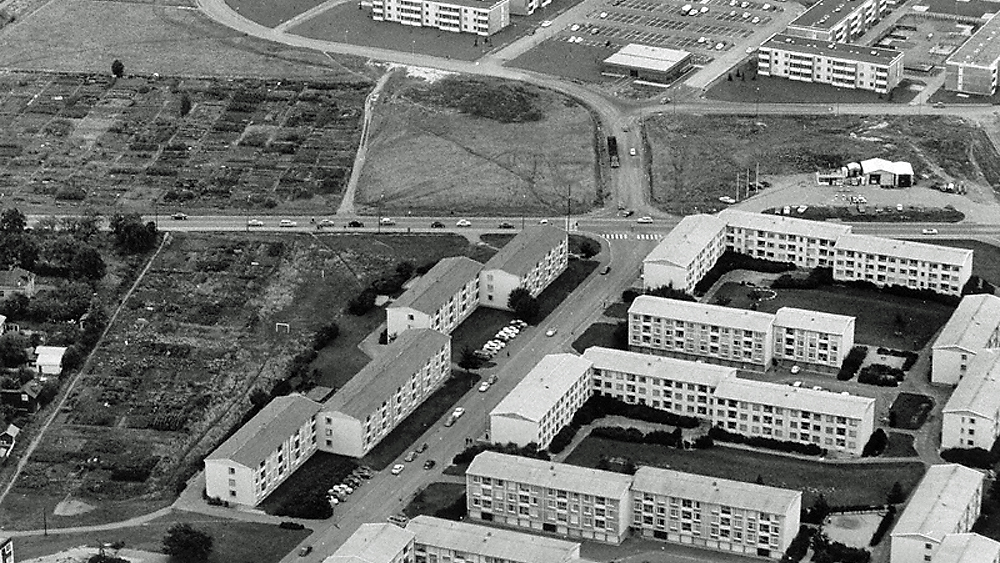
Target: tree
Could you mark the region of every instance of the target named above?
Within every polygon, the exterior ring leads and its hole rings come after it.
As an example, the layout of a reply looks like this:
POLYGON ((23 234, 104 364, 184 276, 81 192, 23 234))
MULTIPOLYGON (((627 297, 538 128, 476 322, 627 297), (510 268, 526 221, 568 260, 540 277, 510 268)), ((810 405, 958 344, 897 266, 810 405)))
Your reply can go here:
POLYGON ((213 538, 209 535, 194 528, 189 523, 176 523, 169 528, 163 540, 163 552, 170 556, 172 561, 179 563, 203 563, 208 560, 208 556, 212 552, 213 538))
POLYGON ((192 108, 192 103, 189 94, 186 92, 184 92, 181 97, 180 102, 180 116, 183 117, 187 116, 190 112, 192 108))
POLYGON ((20 233, 24 231, 27 225, 26 217, 18 208, 11 208, 3 211, 2 215, 0 215, 0 231, 7 233, 20 233))
POLYGON ((83 352, 77 344, 67 347, 61 361, 61 368, 64 373, 75 369, 81 365, 85 357, 83 352))
POLYGON ((25 235, 24 233, 8 233, 0 236, 0 269, 8 269, 12 267, 20 267, 29 270, 33 270, 38 259, 39 253, 39 249, 33 237, 25 235))
POLYGON ((95 281, 102 279, 105 275, 106 271, 106 265, 98 250, 91 246, 83 244, 77 251, 72 260, 72 268, 73 273, 80 277, 95 281))
POLYGON ((271 400, 271 396, 267 392, 260 388, 256 388, 251 391, 249 399, 254 410, 261 410, 271 400))
POLYGON ((134 214, 117 214, 111 219, 110 226, 117 244, 121 250, 127 253, 140 253, 149 251, 155 246, 158 234, 154 221, 143 224, 141 215, 134 214))
POLYGON ((584 259, 589 259, 596 255, 600 252, 600 246, 592 240, 588 239, 581 242, 579 247, 580 253, 584 259))
POLYGON ((125 69, 124 64, 120 60, 116 59, 112 62, 111 68, 112 74, 117 78, 123 77, 125 69))
POLYGON ((458 365, 463 369, 471 371, 478 369, 481 364, 480 359, 475 354, 470 346, 465 346, 462 350, 461 356, 458 365))
POLYGON ((895 481, 890 491, 887 496, 887 503, 895 505, 895 504, 899 504, 905 501, 906 496, 899 481, 895 481))
POLYGON ((530 323, 534 323, 537 319, 540 312, 537 300, 530 293, 526 288, 520 287, 511 291, 509 296, 507 306, 520 318, 526 322, 530 323))
POLYGON ((30 343, 24 335, 18 332, 8 332, 0 337, 0 366, 11 368, 15 368, 25 364, 28 360, 28 354, 26 350, 29 347, 30 343))

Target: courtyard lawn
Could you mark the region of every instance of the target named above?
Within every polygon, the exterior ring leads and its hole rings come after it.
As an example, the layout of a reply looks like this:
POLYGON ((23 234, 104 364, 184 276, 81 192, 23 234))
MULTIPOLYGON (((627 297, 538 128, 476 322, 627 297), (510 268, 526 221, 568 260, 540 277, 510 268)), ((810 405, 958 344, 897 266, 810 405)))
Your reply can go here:
POLYGON ((567 459, 565 463, 594 468, 602 457, 613 451, 615 456, 631 459, 635 464, 673 469, 679 471, 752 483, 760 477, 766 485, 803 491, 803 507, 811 506, 817 496, 822 493, 831 506, 883 504, 894 483, 898 481, 906 494, 917 484, 925 471, 924 464, 917 462, 842 464, 831 464, 720 446, 702 450, 682 450, 647 444, 627 443, 591 437, 586 437, 567 459))
POLYGON ((539 312, 538 322, 540 322, 551 313, 599 266, 599 262, 591 260, 570 260, 566 270, 538 296, 539 312))
POLYGON ((890 408, 890 422, 893 427, 908 430, 917 430, 923 425, 934 406, 932 397, 904 392, 899 394, 890 408))
POLYGON ((889 442, 887 447, 881 457, 917 457, 918 453, 914 447, 914 435, 895 432, 890 432, 888 435, 889 442))
MULTIPOLYGON (((903 350, 918 350, 925 346, 933 336, 949 319, 955 307, 893 295, 884 292, 833 285, 812 290, 792 289, 778 289, 775 298, 757 303, 759 311, 773 313, 786 306, 852 316, 856 317, 855 338, 857 343, 903 350), (905 329, 900 333, 896 321, 898 315, 905 319, 905 329)), ((751 309, 749 294, 753 289, 736 283, 725 283, 716 294, 715 301, 721 298, 730 299, 727 306, 744 309, 751 309)))
POLYGON ((275 514, 283 507, 302 497, 305 492, 316 490, 326 491, 353 471, 359 465, 355 459, 343 456, 317 451, 314 455, 296 470, 260 504, 259 508, 270 514, 275 514))
POLYGON ((618 346, 615 337, 615 333, 617 329, 617 325, 609 323, 595 323, 587 328, 572 344, 573 349, 581 354, 587 349, 593 346, 600 346, 608 348, 625 348, 618 346))
POLYGON ((466 513, 465 507, 466 487, 464 483, 455 483, 435 482, 418 492, 402 512, 411 518, 420 515, 426 515, 455 520, 460 520, 466 513))

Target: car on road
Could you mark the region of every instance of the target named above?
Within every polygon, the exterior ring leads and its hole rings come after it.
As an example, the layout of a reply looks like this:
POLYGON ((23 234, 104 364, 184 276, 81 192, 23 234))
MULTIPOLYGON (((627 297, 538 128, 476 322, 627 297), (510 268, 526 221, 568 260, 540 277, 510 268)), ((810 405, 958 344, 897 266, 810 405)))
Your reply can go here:
POLYGON ((602 275, 607 275, 611 270, 611 266, 609 265, 608 265, 599 273, 602 275))
POLYGON ((279 227, 286 228, 296 227, 297 223, 295 221, 289 220, 285 219, 287 220, 281 220, 279 223, 279 227))
POLYGON ((549 221, 547 220, 549 219, 540 219, 538 222, 538 224, 543 225, 547 225, 549 221))
POLYGON ((443 223, 439 221, 435 221, 431 223, 430 227, 436 229, 441 229, 445 227, 444 223, 443 223))
POLYGON ((423 443, 415 450, 417 453, 421 453, 425 452, 428 448, 429 446, 427 442, 423 443))
POLYGON ((348 227, 353 228, 362 228, 365 226, 363 222, 355 220, 351 220, 347 225, 348 227))
POLYGON ((171 216, 172 219, 177 220, 187 220, 189 216, 181 212, 177 212, 172 215, 171 216))
POLYGON ((434 468, 436 464, 435 460, 427 459, 423 465, 424 470, 429 470, 434 468))
POLYGON ((478 389, 478 392, 482 393, 488 391, 490 387, 490 383, 487 381, 483 381, 485 382, 482 382, 478 389))
POLYGON ((453 416, 449 416, 444 423, 445 428, 446 427, 450 427, 454 424, 456 420, 453 416))
POLYGON ((633 147, 634 148, 630 148, 629 151, 630 156, 637 156, 637 152, 635 148, 633 147))
POLYGON ((505 221, 500 223, 499 226, 500 229, 513 229, 515 228, 513 224, 505 221))
POLYGON ((491 385, 495 384, 498 380, 498 375, 494 374, 489 377, 487 381, 491 385))
POLYGON ((544 28, 549 27, 553 24, 553 22, 549 20, 545 20, 541 22, 540 26, 544 28))
POLYGON ((722 196, 718 198, 720 202, 728 204, 735 204, 736 202, 737 201, 733 198, 729 196, 722 196))
POLYGON ((554 336, 557 332, 557 328, 553 328, 548 330, 545 332, 546 337, 550 337, 554 336))
POLYGON ((404 458, 404 462, 411 462, 415 460, 418 454, 414 451, 410 451, 404 458))
POLYGON ((460 418, 465 412, 465 409, 462 407, 456 407, 452 413, 452 417, 456 419, 460 418))
POLYGON ((404 468, 405 470, 405 465, 401 464, 395 464, 392 469, 391 472, 392 475, 398 475, 403 472, 404 468))
POLYGON ((333 227, 335 226, 335 222, 333 220, 329 219, 323 219, 319 221, 318 225, 321 227, 333 227))
POLYGON ((922 229, 922 234, 927 235, 936 235, 938 234, 938 230, 932 228, 922 229))
POLYGON ((465 219, 461 219, 456 222, 456 227, 471 227, 472 223, 469 220, 465 219))
POLYGON ((299 550, 298 555, 303 557, 309 555, 312 551, 313 547, 309 545, 305 545, 307 546, 304 546, 299 550))
POLYGON ((385 217, 384 217, 379 220, 380 225, 385 225, 389 226, 397 224, 396 223, 396 222, 393 218, 385 217))
POLYGON ((943 102, 939 101, 935 103, 934 103, 933 107, 938 108, 944 108, 945 106, 945 104, 943 102))
POLYGON ((262 227, 264 226, 264 222, 260 220, 254 219, 252 219, 247 221, 247 226, 250 227, 262 227))
POLYGON ((635 212, 632 210, 627 210, 621 215, 626 218, 633 216, 635 212))
POLYGON ((637 223, 642 224, 651 224, 655 221, 649 216, 643 216, 643 217, 638 218, 637 223))

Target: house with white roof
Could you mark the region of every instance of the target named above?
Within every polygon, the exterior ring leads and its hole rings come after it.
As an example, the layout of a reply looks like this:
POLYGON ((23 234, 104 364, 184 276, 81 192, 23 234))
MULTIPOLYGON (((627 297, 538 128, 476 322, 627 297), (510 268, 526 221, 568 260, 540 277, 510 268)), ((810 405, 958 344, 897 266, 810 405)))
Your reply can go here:
POLYGON ((776 360, 805 363, 824 367, 829 371, 838 371, 844 358, 854 345, 855 317, 789 307, 782 307, 775 313, 773 351, 776 360))
POLYGON ((873 158, 860 161, 862 178, 865 184, 889 187, 911 187, 913 183, 913 168, 909 162, 901 161, 894 162, 879 158, 873 158))
POLYGON ((976 355, 971 362, 966 376, 960 381, 944 407, 942 417, 941 447, 945 449, 952 448, 981 448, 989 450, 1000 435, 1000 350, 989 350, 976 355))
POLYGON ((890 563, 909 563, 925 561, 937 561, 935 554, 947 536, 953 534, 963 534, 970 531, 980 512, 985 480, 983 473, 957 464, 940 464, 930 466, 912 495, 891 533, 891 548, 890 563))
POLYGON ((62 359, 67 349, 66 347, 56 346, 36 346, 34 352, 36 357, 34 361, 34 367, 40 376, 57 376, 61 374, 62 370, 62 359))
POLYGON ((493 308, 509 310, 508 301, 510 294, 514 289, 521 288, 527 289, 532 296, 536 297, 557 278, 568 267, 568 237, 565 230, 553 226, 543 225, 535 225, 524 229, 498 251, 483 267, 480 273, 479 292, 481 305, 493 308))
POLYGON ((636 298, 629 309, 629 349, 638 352, 690 359, 701 359, 710 362, 753 369, 766 369, 772 361, 772 338, 774 314, 643 295, 636 298))
POLYGON ((576 563, 580 558, 580 543, 520 532, 420 515, 410 520, 405 529, 415 535, 414 545, 415 563, 462 561, 466 563, 576 563))
POLYGON ((415 534, 398 526, 387 523, 367 523, 361 525, 333 554, 324 559, 322 563, 414 563, 414 544, 415 534))
POLYGON ((839 238, 851 232, 850 225, 814 221, 773 214, 755 213, 726 208, 718 213, 718 217, 727 223, 726 246, 733 251, 766 260, 791 263, 802 268, 829 267, 833 265, 834 255, 833 247, 839 238))
POLYGON ((934 563, 1000 563, 1000 542, 991 539, 976 533, 960 533, 946 535, 935 552, 932 559, 934 563))
POLYGON ((647 291, 661 287, 670 287, 692 294, 696 285, 715 264, 726 248, 726 222, 713 215, 699 214, 684 217, 643 260, 643 286, 647 291))
POLYGON ((332 453, 362 458, 451 376, 451 340, 449 336, 431 329, 412 329, 402 333, 323 404, 319 418, 321 433, 320 449, 332 453))
POLYGON ((627 537, 631 519, 630 490, 633 476, 488 451, 475 456, 466 473, 468 519, 505 526, 619 545, 627 537))
MULTIPOLYGON (((16 439, 20 432, 20 428, 13 424, 8 424, 6 429, 0 434, 0 460, 6 459, 10 454, 16 444, 16 439)), ((4 562, 0 559, 0 563, 4 562)))
POLYGON ((711 412, 713 425, 731 432, 752 437, 763 437, 815 445, 830 451, 859 457, 874 428, 876 399, 847 394, 747 379, 728 378, 720 381, 714 392, 714 408, 711 412))
POLYGON ((277 396, 205 459, 206 495, 232 503, 255 507, 317 451, 316 418, 322 405, 300 395, 277 396))
POLYGON ((835 263, 832 276, 839 281, 864 281, 879 286, 895 285, 919 290, 928 289, 938 293, 959 296, 972 274, 973 250, 957 248, 864 235, 847 234, 838 238, 835 245, 835 263))
POLYGON ((413 283, 402 295, 386 307, 387 333, 391 340, 408 329, 427 328, 449 334, 479 306, 479 272, 484 267, 481 263, 463 256, 443 259, 413 283))
POLYGON ((802 492, 652 467, 640 467, 634 476, 632 487, 633 529, 644 537, 756 557, 780 559, 799 529, 802 492))
POLYGON ((958 384, 966 373, 973 358, 983 350, 1000 348, 1000 297, 984 294, 964 296, 932 346, 931 383, 958 384))
POLYGON ((521 446, 534 443, 541 449, 547 448, 553 437, 569 423, 575 413, 591 395, 590 371, 591 362, 585 358, 572 354, 563 353, 546 355, 489 414, 491 440, 495 443, 506 443, 513 442, 521 446))

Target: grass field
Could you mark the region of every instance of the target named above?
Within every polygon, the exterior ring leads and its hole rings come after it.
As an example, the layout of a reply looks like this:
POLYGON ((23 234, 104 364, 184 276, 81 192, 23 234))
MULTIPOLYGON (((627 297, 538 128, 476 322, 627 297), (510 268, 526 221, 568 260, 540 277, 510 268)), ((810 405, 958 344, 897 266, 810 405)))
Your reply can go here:
POLYGON ((614 336, 617 329, 617 325, 609 323, 594 323, 587 328, 572 344, 572 348, 576 351, 581 354, 588 348, 594 346, 600 346, 610 348, 616 348, 616 341, 614 336))
MULTIPOLYGON (((451 483, 438 482, 430 484, 424 489, 417 493, 403 511, 410 518, 420 515, 426 515, 444 517, 449 516, 441 512, 456 507, 457 503, 465 498, 466 486, 461 483, 451 483)), ((465 511, 463 505, 461 515, 464 515, 465 511)))
POLYGON ((927 396, 903 392, 899 394, 890 407, 890 416, 895 416, 895 423, 894 427, 909 430, 918 430, 924 423, 933 408, 934 402, 932 398, 927 396))
POLYGON ((895 432, 888 432, 889 443, 885 451, 883 452, 882 457, 917 457, 919 453, 915 450, 914 443, 914 435, 895 432))
POLYGON ((310 491, 326 491, 352 472, 359 465, 356 459, 324 452, 318 450, 313 456, 291 474, 281 485, 265 498, 258 508, 269 514, 274 515, 310 491))
POLYGON ((639 464, 746 482, 754 482, 759 475, 767 485, 803 491, 803 507, 809 507, 821 492, 831 505, 883 504, 895 481, 899 481, 905 493, 909 493, 923 475, 925 469, 921 462, 835 465, 718 446, 705 450, 681 450, 654 445, 626 443, 588 437, 571 453, 566 463, 593 468, 607 452, 615 452, 616 456, 628 458, 639 464))
POLYGON ((727 75, 734 78, 730 81, 724 77, 707 91, 705 97, 714 100, 752 103, 756 102, 777 103, 829 103, 833 109, 832 113, 837 113, 837 104, 862 103, 886 103, 905 104, 914 98, 918 92, 909 88, 911 81, 905 80, 893 90, 891 98, 869 91, 834 87, 827 84, 808 83, 773 77, 754 77, 756 73, 756 63, 742 66, 740 71, 741 77, 735 75, 735 70, 727 75), (744 71, 747 77, 742 78, 744 71))
POLYGON ((497 81, 450 78, 431 83, 408 81, 377 108, 368 156, 358 187, 357 204, 373 210, 381 204, 384 214, 393 215, 448 212, 461 215, 527 215, 558 216, 566 213, 567 196, 571 195, 573 213, 583 213, 591 209, 597 198, 594 124, 588 111, 571 99, 530 86, 497 81), (513 108, 511 115, 501 115, 494 119, 475 116, 476 108, 513 108), (453 107, 459 92, 466 110, 453 107))
POLYGON ((736 176, 760 165, 761 174, 777 175, 808 173, 840 167, 849 162, 875 157, 912 162, 916 175, 927 174, 934 179, 939 168, 954 178, 975 181, 983 175, 989 183, 1000 181, 1000 158, 980 127, 964 120, 945 116, 759 116, 686 116, 665 115, 646 120, 645 132, 652 154, 652 196, 656 204, 665 211, 685 214, 719 208, 718 197, 732 195, 736 176))
MULTIPOLYGON (((268 27, 273 27, 321 4, 326 0, 292 0, 281 2, 269 2, 262 0, 227 0, 226 4, 245 18, 268 27)), ((344 7, 356 8, 353 3, 347 2, 344 7)))
POLYGON ((602 68, 601 62, 616 51, 618 47, 610 48, 571 44, 560 38, 550 38, 511 61, 508 65, 549 75, 557 76, 568 79, 595 83, 608 82, 613 79, 601 76, 602 68))
POLYGON ((195 528, 205 532, 213 537, 213 551, 205 563, 244 563, 251 561, 258 563, 276 563, 313 531, 308 530, 284 530, 275 525, 252 523, 175 510, 169 515, 139 526, 92 532, 14 538, 15 551, 19 561, 25 561, 81 546, 94 546, 122 541, 125 548, 159 552, 162 548, 162 538, 173 523, 189 523, 195 528))
MULTIPOLYGON (((941 326, 947 322, 954 308, 935 302, 926 302, 875 291, 864 290, 833 285, 812 290, 778 289, 776 299, 759 302, 759 311, 773 313, 783 306, 795 307, 856 317, 855 340, 860 344, 876 345, 903 350, 918 350, 924 346, 941 326), (906 326, 902 334, 897 334, 896 316, 899 312, 906 320, 906 326)), ((731 299, 730 307, 749 309, 752 304, 748 296, 750 288, 734 283, 725 283, 716 294, 716 298, 726 297, 731 299)))

